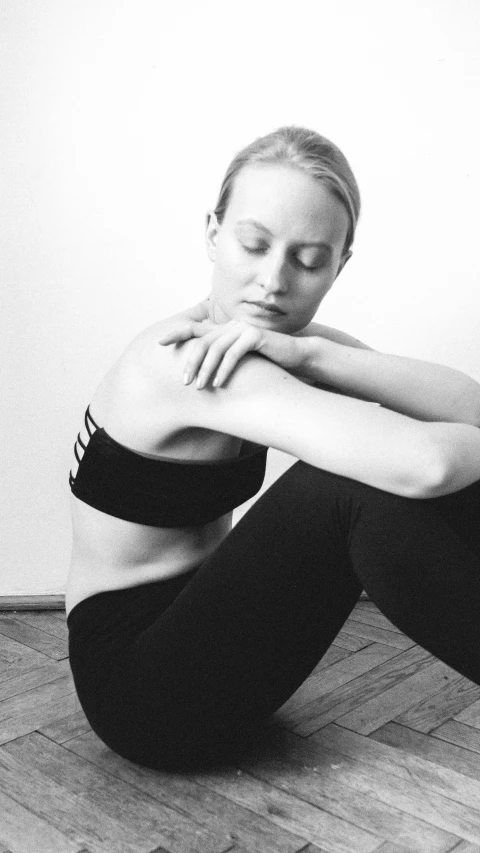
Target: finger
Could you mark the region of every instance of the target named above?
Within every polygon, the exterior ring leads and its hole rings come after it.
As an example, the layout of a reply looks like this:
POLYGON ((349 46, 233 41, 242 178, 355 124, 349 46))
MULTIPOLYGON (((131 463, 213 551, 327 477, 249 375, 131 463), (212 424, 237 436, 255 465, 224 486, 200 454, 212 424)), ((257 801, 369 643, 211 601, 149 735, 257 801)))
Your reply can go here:
POLYGON ((244 338, 239 338, 235 344, 231 346, 225 354, 219 366, 213 381, 213 386, 218 387, 225 383, 237 365, 240 360, 246 353, 250 351, 251 347, 248 341, 244 338))
POLYGON ((205 354, 197 379, 197 388, 203 388, 215 374, 225 354, 234 344, 241 334, 239 327, 230 329, 228 335, 226 332, 212 342, 205 354))
POLYGON ((200 322, 194 321, 187 321, 165 333, 159 337, 158 342, 161 346, 185 341, 195 337, 200 338, 218 327, 208 319, 200 322))
POLYGON ((206 356, 210 348, 216 340, 223 334, 217 329, 216 331, 203 336, 190 346, 188 355, 188 359, 185 364, 184 371, 184 384, 190 384, 199 372, 206 356))
POLYGON ((158 342, 161 346, 188 340, 194 336, 193 322, 188 322, 163 334, 159 337, 158 342))

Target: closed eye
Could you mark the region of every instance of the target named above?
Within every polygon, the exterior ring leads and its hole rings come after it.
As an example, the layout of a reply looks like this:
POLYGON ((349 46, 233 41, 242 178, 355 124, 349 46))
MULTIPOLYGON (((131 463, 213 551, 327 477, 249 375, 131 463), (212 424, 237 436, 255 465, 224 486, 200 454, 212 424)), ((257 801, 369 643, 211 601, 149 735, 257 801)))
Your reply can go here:
POLYGON ((315 265, 311 266, 303 263, 299 260, 301 259, 296 258, 295 260, 298 265, 303 269, 307 271, 314 272, 320 269, 323 265, 322 263, 315 265))
MULTIPOLYGON (((293 260, 295 264, 305 271, 314 272, 320 269, 324 265, 323 261, 317 264, 313 265, 309 265, 304 263, 296 256, 292 256, 292 260, 293 260)), ((241 243, 243 249, 250 254, 263 254, 267 252, 269 247, 267 246, 248 246, 241 243)))
POLYGON ((266 252, 268 247, 262 246, 256 247, 252 247, 241 244, 243 249, 249 253, 254 254, 259 254, 264 253, 266 252))

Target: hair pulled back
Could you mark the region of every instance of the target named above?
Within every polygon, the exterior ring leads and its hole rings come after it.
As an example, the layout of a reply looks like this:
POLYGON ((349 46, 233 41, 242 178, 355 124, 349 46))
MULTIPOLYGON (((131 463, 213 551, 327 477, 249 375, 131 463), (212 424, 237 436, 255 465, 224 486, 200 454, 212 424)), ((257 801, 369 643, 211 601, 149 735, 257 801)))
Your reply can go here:
POLYGON ((332 194, 344 204, 349 217, 349 227, 343 252, 348 252, 353 240, 360 212, 360 195, 358 186, 348 161, 338 147, 329 140, 316 132, 302 127, 292 126, 284 126, 264 136, 256 138, 253 142, 237 153, 229 165, 224 178, 214 212, 221 225, 231 197, 235 179, 245 166, 259 164, 275 164, 293 167, 298 169, 326 185, 332 194))

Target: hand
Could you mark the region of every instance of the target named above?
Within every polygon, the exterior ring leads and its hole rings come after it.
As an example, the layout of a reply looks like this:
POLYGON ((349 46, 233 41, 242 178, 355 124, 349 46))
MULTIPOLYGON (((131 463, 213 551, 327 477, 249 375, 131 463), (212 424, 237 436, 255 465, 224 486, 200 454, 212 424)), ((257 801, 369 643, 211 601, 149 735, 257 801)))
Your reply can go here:
POLYGON ((246 322, 233 320, 223 324, 217 324, 207 319, 201 322, 187 321, 158 340, 161 345, 183 342, 193 338, 199 338, 190 350, 184 373, 184 383, 189 384, 196 378, 196 385, 198 389, 204 388, 208 381, 213 378, 213 386, 218 387, 226 381, 242 357, 249 351, 260 351, 265 344, 268 336, 276 333, 252 325, 246 322))

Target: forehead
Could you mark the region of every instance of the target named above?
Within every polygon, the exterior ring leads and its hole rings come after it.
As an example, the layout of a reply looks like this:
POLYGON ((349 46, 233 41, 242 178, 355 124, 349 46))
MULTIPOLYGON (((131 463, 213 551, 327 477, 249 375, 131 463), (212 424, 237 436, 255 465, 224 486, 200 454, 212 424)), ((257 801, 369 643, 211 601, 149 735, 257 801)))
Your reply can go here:
MULTIPOLYGON (((342 202, 334 196, 327 186, 300 170, 293 167, 268 164, 244 167, 236 178, 224 221, 234 226, 246 219, 256 220, 270 230, 276 237, 291 239, 300 242, 326 241, 343 243, 346 237, 349 221, 347 212, 342 202)), ((242 227, 256 229, 251 224, 242 227)))

